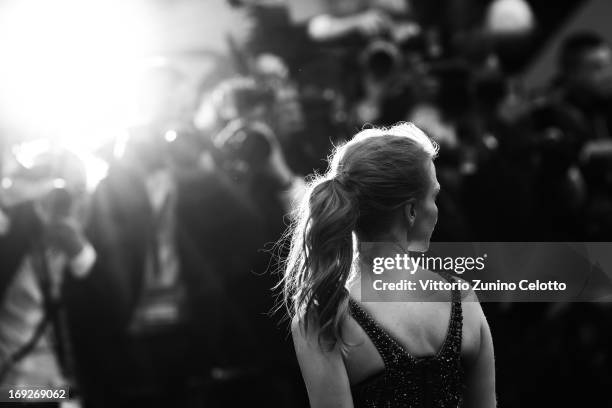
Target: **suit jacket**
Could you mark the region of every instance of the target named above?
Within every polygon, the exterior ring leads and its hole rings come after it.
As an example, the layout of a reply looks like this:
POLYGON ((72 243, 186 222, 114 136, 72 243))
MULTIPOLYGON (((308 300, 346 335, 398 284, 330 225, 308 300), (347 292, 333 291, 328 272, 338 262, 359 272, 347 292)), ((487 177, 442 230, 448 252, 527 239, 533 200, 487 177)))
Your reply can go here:
POLYGON ((0 302, 3 300, 5 292, 12 281, 25 255, 29 252, 34 241, 40 236, 42 226, 34 210, 32 203, 28 202, 12 208, 7 212, 10 219, 10 228, 7 234, 0 236, 0 302))
MULTIPOLYGON (((142 175, 123 165, 117 164, 112 166, 106 179, 102 181, 93 196, 90 221, 87 230, 88 237, 97 252, 97 260, 92 271, 84 280, 67 282, 67 294, 73 332, 73 341, 83 386, 100 392, 129 384, 131 379, 122 376, 128 375, 133 340, 127 331, 141 294, 148 243, 153 232, 153 214, 142 175)), ((194 174, 181 176, 177 182, 178 196, 176 208, 176 242, 180 265, 180 275, 186 288, 189 320, 188 335, 194 348, 184 352, 191 354, 194 366, 202 374, 214 364, 222 364, 231 357, 228 338, 256 338, 247 319, 241 318, 240 306, 236 304, 231 285, 237 276, 248 274, 259 243, 256 235, 261 229, 261 219, 245 198, 222 174, 194 174)))

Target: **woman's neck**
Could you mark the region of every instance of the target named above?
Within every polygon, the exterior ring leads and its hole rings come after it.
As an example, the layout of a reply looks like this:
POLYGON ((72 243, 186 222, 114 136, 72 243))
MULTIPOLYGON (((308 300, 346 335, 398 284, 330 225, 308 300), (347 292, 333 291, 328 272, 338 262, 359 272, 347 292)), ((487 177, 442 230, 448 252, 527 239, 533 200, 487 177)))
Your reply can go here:
POLYGON ((403 299, 407 294, 397 293, 372 291, 371 288, 380 287, 380 283, 375 284, 375 281, 391 283, 402 282, 414 282, 409 285, 416 285, 416 281, 422 277, 425 271, 422 267, 421 253, 409 250, 409 243, 380 242, 369 242, 360 244, 358 261, 356 265, 356 272, 353 279, 349 284, 349 290, 352 296, 360 300, 363 295, 366 301, 384 301, 395 300, 398 296, 403 299))

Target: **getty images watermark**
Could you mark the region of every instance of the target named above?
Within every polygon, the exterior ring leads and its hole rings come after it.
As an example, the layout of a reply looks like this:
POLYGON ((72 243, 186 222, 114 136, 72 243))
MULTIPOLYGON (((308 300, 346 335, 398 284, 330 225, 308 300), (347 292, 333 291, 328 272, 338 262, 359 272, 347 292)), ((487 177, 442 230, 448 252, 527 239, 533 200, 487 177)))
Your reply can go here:
POLYGON ((359 250, 360 258, 362 301, 439 301, 438 292, 457 289, 465 292, 474 291, 480 301, 497 302, 546 302, 550 301, 577 302, 612 301, 612 243, 544 243, 540 242, 452 243, 432 243, 426 253, 403 251, 396 243, 362 243, 359 250))
MULTIPOLYGON (((373 289, 377 291, 392 290, 415 290, 419 287, 423 290, 469 290, 482 291, 493 290, 497 291, 530 290, 548 290, 563 291, 567 289, 566 282, 550 281, 545 282, 538 280, 531 282, 525 278, 517 282, 504 282, 498 279, 494 282, 487 282, 480 279, 472 279, 471 284, 464 280, 456 279, 450 282, 445 280, 423 279, 412 280, 408 279, 401 279, 395 282, 386 282, 382 279, 375 279, 373 283, 373 289)), ((487 254, 477 257, 448 257, 419 255, 415 256, 405 253, 397 254, 393 257, 372 257, 372 272, 376 275, 383 274, 386 270, 401 271, 414 275, 420 270, 455 272, 459 276, 468 271, 484 271, 487 254)))

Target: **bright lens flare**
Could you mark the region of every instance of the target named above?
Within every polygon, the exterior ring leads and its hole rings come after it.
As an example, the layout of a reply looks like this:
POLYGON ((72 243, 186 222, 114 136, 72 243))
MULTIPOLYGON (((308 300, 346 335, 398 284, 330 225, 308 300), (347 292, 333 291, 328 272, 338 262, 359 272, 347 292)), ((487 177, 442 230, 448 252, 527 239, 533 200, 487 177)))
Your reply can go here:
POLYGON ((139 2, 111 0, 21 0, 7 2, 0 6, 0 53, 2 60, 0 67, 0 120, 20 129, 45 137, 60 138, 63 145, 91 150, 103 143, 107 133, 102 129, 117 129, 129 122, 134 98, 137 67, 144 53, 151 49, 147 41, 151 34, 145 11, 139 6, 139 2))

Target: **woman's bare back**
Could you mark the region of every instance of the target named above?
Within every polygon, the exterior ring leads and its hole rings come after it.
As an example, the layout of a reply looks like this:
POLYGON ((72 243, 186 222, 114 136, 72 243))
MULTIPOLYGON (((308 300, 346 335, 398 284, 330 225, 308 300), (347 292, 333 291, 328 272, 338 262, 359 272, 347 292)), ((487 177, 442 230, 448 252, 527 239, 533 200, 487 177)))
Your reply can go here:
MULTIPOLYGON (((360 302, 361 306, 375 321, 385 331, 410 355, 417 358, 435 355, 441 348, 448 334, 452 304, 451 299, 452 295, 451 291, 430 291, 425 298, 422 293, 407 294, 403 302, 361 302, 361 285, 357 283, 350 287, 350 297, 360 302)), ((344 359, 351 385, 358 384, 364 380, 384 370, 384 363, 377 349, 362 327, 352 317, 345 321, 343 329, 349 347, 344 359)), ((462 358, 468 366, 476 357, 480 348, 481 317, 482 311, 473 292, 462 292, 463 325, 461 347, 462 358)), ((429 272, 431 279, 444 280, 440 276, 429 272)))

